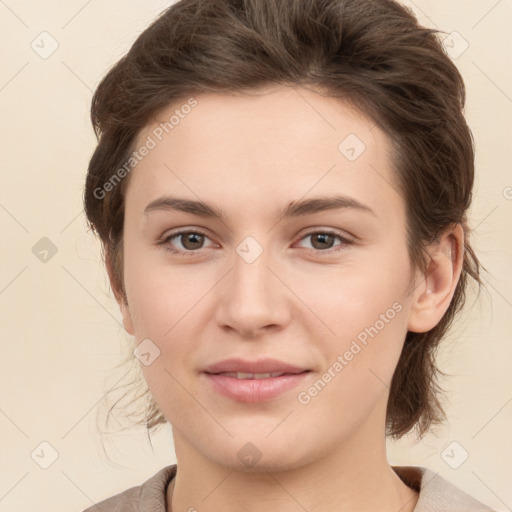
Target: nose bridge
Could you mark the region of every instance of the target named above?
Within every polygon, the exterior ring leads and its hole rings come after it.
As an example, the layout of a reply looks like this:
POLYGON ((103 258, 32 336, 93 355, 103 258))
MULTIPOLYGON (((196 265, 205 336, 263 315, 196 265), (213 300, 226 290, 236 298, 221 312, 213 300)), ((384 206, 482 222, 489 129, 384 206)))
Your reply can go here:
POLYGON ((272 283, 269 282, 275 278, 270 271, 272 264, 269 250, 265 250, 258 254, 256 253, 256 249, 247 244, 241 244, 237 249, 237 253, 234 258, 233 265, 232 279, 235 290, 246 291, 242 296, 254 295, 255 298, 262 294, 269 294, 272 283))
POLYGON ((255 238, 249 236, 236 247, 233 257, 233 266, 231 272, 227 276, 217 308, 219 322, 245 333, 250 333, 270 325, 282 325, 287 319, 286 288, 270 269, 278 265, 272 257, 272 252, 263 247, 255 238))

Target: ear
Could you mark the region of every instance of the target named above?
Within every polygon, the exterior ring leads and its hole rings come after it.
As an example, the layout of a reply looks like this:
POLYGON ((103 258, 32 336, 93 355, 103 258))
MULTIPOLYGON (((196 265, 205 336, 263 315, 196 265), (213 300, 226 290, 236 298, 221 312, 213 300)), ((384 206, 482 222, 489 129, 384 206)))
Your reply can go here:
POLYGON ((105 263, 109 279, 110 285, 120 309, 122 316, 124 329, 133 336, 134 332, 133 324, 125 292, 119 287, 123 284, 118 282, 113 266, 112 258, 107 249, 105 249, 105 263))
POLYGON ((462 270, 464 251, 464 233, 462 225, 458 224, 446 231, 439 241, 431 245, 428 249, 430 260, 425 274, 422 273, 419 279, 416 283, 409 317, 408 330, 419 333, 428 331, 437 325, 447 310, 455 291, 462 270))

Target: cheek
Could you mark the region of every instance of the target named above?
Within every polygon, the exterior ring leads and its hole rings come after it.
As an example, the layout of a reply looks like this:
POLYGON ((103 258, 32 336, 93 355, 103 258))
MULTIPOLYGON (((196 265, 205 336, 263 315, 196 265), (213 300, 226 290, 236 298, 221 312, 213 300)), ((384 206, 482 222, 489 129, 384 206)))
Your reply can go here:
POLYGON ((409 284, 410 272, 408 257, 404 249, 403 255, 390 248, 386 251, 368 251, 346 259, 341 265, 333 266, 315 267, 313 272, 302 271, 302 275, 297 275, 294 281, 294 291, 302 301, 315 315, 307 314, 307 318, 315 316, 315 323, 317 330, 321 329, 323 324, 328 338, 348 341, 356 337, 361 332, 377 323, 379 330, 390 332, 394 329, 402 331, 404 314, 397 314, 398 309, 404 311, 406 306, 406 292, 409 284), (385 329, 382 329, 381 316, 384 315, 385 329))
POLYGON ((391 385, 392 377, 399 359, 406 333, 406 308, 398 301, 393 301, 394 295, 383 293, 379 299, 374 292, 364 302, 341 299, 337 304, 339 308, 327 319, 337 335, 326 337, 316 337, 315 342, 322 353, 325 366, 318 372, 317 379, 308 387, 299 390, 296 399, 312 431, 323 429, 328 440, 331 436, 342 438, 360 427, 376 408, 378 403, 382 408, 391 385), (325 424, 326 411, 329 411, 329 425, 325 424))
POLYGON ((126 243, 124 277, 135 334, 138 340, 147 337, 163 340, 172 335, 174 328, 182 327, 182 323, 189 323, 195 307, 200 301, 202 296, 207 292, 206 283, 185 266, 165 264, 164 248, 145 248, 140 241, 135 242, 128 239, 126 243))
POLYGON ((306 327, 309 331, 309 338, 313 340, 323 356, 329 391, 324 394, 324 405, 331 400, 343 400, 351 410, 368 405, 389 386, 400 355, 407 330, 407 321, 409 304, 405 297, 409 281, 409 261, 406 253, 402 254, 390 252, 387 258, 382 251, 373 259, 368 257, 342 269, 337 273, 326 272, 324 276, 317 275, 304 282, 298 293, 317 315, 309 315, 306 327))

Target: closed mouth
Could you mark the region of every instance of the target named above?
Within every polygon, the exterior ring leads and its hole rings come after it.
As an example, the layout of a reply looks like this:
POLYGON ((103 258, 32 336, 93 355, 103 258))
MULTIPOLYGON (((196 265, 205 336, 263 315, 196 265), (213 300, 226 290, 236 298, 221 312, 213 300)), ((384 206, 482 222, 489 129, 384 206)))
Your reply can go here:
POLYGON ((249 379, 257 379, 276 378, 285 375, 298 375, 298 374, 307 372, 310 370, 304 370, 306 371, 295 373, 280 372, 260 373, 234 372, 221 372, 209 375, 220 375, 244 380, 249 379))

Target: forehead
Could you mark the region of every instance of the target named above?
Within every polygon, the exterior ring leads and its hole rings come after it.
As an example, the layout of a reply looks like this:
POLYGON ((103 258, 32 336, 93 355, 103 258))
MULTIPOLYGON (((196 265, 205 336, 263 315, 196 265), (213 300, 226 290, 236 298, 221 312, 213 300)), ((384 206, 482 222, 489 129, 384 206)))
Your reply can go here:
POLYGON ((202 94, 175 103, 164 109, 138 134, 136 148, 146 145, 152 147, 137 164, 132 172, 126 203, 136 201, 138 210, 164 192, 195 198, 213 199, 218 206, 224 203, 247 208, 248 201, 285 203, 286 199, 295 200, 308 194, 324 194, 333 191, 356 195, 374 203, 400 200, 394 174, 391 168, 389 155, 390 143, 387 137, 375 124, 347 102, 298 87, 275 86, 244 94, 202 94))
MULTIPOLYGON (((338 149, 337 144, 343 136, 351 133, 361 139, 373 138, 380 145, 387 145, 383 132, 373 131, 375 125, 361 112, 345 100, 319 94, 308 89, 293 86, 278 85, 241 93, 205 93, 177 101, 157 113, 151 122, 141 130, 136 144, 141 145, 147 136, 151 136, 160 147, 162 142, 173 145, 176 152, 182 144, 201 145, 211 151, 216 148, 226 157, 235 157, 237 145, 241 150, 256 149, 264 143, 267 149, 299 149, 292 144, 298 140, 308 151, 318 148, 324 152, 328 145, 337 155, 338 149), (326 139, 324 144, 318 147, 319 137, 326 139), (232 150, 226 154, 226 149, 232 150)), ((162 153, 162 147, 151 153, 162 153)))

